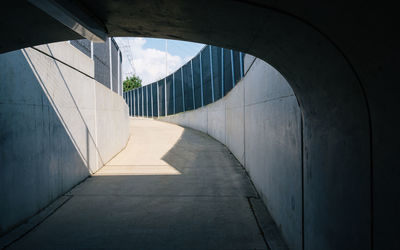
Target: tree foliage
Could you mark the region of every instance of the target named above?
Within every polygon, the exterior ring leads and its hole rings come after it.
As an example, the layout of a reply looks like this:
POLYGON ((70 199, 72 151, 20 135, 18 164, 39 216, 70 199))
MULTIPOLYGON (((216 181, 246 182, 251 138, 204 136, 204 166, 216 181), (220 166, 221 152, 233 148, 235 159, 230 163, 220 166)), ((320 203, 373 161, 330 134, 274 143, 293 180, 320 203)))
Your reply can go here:
POLYGON ((142 86, 142 81, 138 76, 134 75, 130 77, 125 78, 127 79, 123 81, 123 91, 125 92, 133 89, 138 88, 142 86))

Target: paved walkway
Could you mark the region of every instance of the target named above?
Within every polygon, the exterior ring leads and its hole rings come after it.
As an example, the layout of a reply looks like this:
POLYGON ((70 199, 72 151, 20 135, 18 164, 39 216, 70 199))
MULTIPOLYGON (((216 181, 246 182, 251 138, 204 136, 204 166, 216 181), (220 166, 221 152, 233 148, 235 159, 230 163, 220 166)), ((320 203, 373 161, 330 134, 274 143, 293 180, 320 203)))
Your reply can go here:
POLYGON ((258 226, 249 201, 249 197, 256 197, 255 192, 245 172, 238 162, 223 145, 203 133, 162 122, 142 119, 131 119, 131 137, 126 148, 93 176, 70 191, 71 198, 46 220, 21 239, 10 246, 11 249, 267 249, 258 226))

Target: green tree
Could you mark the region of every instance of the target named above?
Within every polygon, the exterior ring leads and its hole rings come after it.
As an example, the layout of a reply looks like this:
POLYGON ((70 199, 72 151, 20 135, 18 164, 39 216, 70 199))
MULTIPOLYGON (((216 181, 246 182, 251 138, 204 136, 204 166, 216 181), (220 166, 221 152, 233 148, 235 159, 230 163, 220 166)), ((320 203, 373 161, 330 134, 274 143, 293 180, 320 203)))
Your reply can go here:
POLYGON ((123 91, 125 92, 133 89, 138 88, 142 86, 142 81, 138 76, 134 75, 130 77, 125 78, 127 79, 123 81, 123 91))

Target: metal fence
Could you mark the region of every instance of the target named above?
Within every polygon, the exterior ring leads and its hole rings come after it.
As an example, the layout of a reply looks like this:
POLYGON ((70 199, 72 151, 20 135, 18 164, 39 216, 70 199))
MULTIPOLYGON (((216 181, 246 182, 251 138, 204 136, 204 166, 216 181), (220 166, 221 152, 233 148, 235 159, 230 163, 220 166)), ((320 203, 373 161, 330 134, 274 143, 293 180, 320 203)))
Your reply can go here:
POLYGON ((199 108, 216 101, 227 94, 243 76, 243 53, 210 45, 206 45, 195 57, 173 73, 158 81, 148 85, 130 91, 124 92, 123 96, 129 107, 129 112, 130 116, 148 117, 155 117, 175 114, 199 108))
POLYGON ((78 49, 82 52, 89 57, 94 60, 94 79, 98 82, 102 84, 113 91, 121 95, 123 90, 122 87, 122 72, 121 68, 122 58, 122 54, 117 44, 113 38, 109 38, 103 43, 94 43, 86 39, 75 40, 71 40, 70 44, 78 49))

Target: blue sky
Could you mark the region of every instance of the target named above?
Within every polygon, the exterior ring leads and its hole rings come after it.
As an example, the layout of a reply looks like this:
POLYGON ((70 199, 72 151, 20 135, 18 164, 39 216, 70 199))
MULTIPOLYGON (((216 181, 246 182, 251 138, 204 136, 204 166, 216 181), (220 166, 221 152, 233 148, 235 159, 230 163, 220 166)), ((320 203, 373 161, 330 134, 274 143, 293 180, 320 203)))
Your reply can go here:
POLYGON ((134 71, 143 81, 143 85, 145 85, 156 81, 175 71, 192 58, 203 48, 204 44, 193 43, 174 40, 167 40, 168 53, 166 58, 165 49, 166 39, 144 38, 139 38, 115 38, 123 53, 122 74, 124 79, 134 71), (133 60, 129 63, 128 57, 129 52, 133 60))
MULTIPOLYGON (((167 42, 168 52, 174 55, 180 56, 182 58, 191 58, 195 56, 200 50, 204 45, 205 44, 194 43, 175 40, 167 40, 167 42)), ((152 48, 163 51, 165 50, 165 43, 166 39, 146 38, 146 42, 143 47, 146 48, 152 48)))

